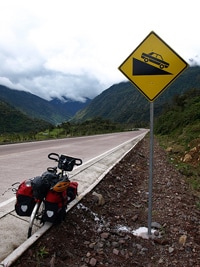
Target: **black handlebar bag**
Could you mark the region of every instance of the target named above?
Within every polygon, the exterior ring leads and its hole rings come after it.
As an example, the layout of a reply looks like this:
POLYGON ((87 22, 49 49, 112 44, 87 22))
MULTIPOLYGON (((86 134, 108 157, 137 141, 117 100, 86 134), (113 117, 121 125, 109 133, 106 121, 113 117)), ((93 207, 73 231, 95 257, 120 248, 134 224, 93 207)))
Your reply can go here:
POLYGON ((74 166, 76 162, 76 159, 68 156, 62 155, 61 155, 58 162, 58 168, 65 171, 72 171, 74 166))

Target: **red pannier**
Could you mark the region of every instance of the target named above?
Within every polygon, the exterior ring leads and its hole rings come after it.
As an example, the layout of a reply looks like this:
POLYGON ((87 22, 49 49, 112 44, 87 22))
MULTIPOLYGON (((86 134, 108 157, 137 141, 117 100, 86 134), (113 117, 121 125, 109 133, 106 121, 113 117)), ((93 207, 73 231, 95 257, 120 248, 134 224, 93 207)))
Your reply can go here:
POLYGON ((15 209, 16 213, 20 216, 31 216, 31 214, 35 205, 35 200, 33 196, 33 192, 31 182, 31 180, 24 180, 19 186, 16 192, 16 198, 15 209))
POLYGON ((66 191, 62 192, 58 192, 51 190, 48 192, 44 201, 44 205, 45 205, 44 211, 43 218, 42 217, 43 222, 50 222, 56 224, 61 222, 65 217, 67 205, 69 203, 76 198, 77 192, 78 183, 76 182, 70 182, 70 184, 66 191))
POLYGON ((63 220, 64 220, 66 212, 65 210, 66 208, 66 204, 67 200, 66 191, 64 192, 56 192, 52 190, 50 190, 47 194, 45 199, 44 202, 44 206, 45 206, 43 215, 42 220, 44 222, 48 222, 55 223, 53 224, 59 223, 63 220))

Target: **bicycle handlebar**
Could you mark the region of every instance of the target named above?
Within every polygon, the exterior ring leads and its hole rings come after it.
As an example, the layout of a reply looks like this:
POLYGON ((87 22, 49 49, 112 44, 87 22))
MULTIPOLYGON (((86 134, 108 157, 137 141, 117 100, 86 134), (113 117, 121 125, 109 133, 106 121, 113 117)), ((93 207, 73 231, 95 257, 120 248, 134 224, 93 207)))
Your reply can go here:
POLYGON ((48 158, 57 162, 59 161, 59 155, 56 153, 50 153, 48 156, 48 158), (57 158, 52 157, 52 156, 56 156, 57 158))
POLYGON ((68 156, 64 155, 60 155, 56 153, 50 153, 48 156, 48 158, 57 162, 58 162, 58 168, 62 170, 71 171, 73 169, 74 165, 78 166, 82 164, 82 160, 81 159, 68 156))

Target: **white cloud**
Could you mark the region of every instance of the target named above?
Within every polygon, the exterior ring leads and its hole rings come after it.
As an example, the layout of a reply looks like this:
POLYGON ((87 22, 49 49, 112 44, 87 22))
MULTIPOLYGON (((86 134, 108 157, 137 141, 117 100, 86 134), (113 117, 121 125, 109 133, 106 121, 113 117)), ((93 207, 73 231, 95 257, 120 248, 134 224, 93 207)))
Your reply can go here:
POLYGON ((199 23, 198 18, 199 0, 186 0, 178 1, 142 0, 138 1, 128 0, 46 0, 17 0, 0 1, 0 83, 13 88, 26 90, 45 98, 66 96, 73 99, 82 100, 86 97, 93 97, 113 84, 126 79, 119 71, 118 67, 149 33, 153 30, 187 61, 191 58, 195 58, 195 62, 199 64, 200 40, 196 28, 199 23))

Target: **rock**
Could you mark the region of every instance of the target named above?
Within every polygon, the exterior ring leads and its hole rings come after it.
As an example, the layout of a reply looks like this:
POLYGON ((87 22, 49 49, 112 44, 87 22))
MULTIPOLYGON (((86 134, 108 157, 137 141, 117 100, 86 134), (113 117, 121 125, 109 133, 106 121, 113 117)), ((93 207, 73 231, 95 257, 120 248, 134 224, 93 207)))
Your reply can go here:
POLYGON ((136 244, 137 249, 140 250, 142 249, 142 246, 140 244, 136 244))
POLYGON ((151 225, 152 228, 156 229, 160 229, 162 227, 161 224, 160 224, 156 222, 152 222, 151 225))
POLYGON ((160 258, 158 262, 160 264, 162 264, 164 262, 162 258, 160 258))
POLYGON ((138 214, 134 215, 132 218, 133 222, 136 222, 138 219, 138 214))
POLYGON ((190 152, 197 152, 197 147, 192 147, 194 148, 190 149, 190 152))
POLYGON ((93 195, 95 199, 95 203, 96 201, 98 206, 103 206, 105 204, 105 200, 102 195, 103 194, 99 194, 95 192, 93 192, 92 195, 93 195))
POLYGON ((104 244, 103 242, 98 242, 95 247, 98 249, 101 248, 103 248, 104 244))
POLYGON ((172 186, 172 185, 171 181, 168 181, 166 185, 168 187, 172 186))
POLYGON ((174 250, 174 248, 173 247, 169 247, 168 251, 170 252, 168 253, 172 253, 174 250))
POLYGON ((142 248, 142 250, 141 251, 145 253, 149 251, 148 250, 147 248, 142 248))
POLYGON ((116 181, 121 182, 121 179, 118 175, 116 178, 116 181))
POLYGON ((126 243, 127 242, 123 239, 121 239, 120 241, 119 239, 119 244, 122 245, 126 243))
POLYGON ((94 258, 91 258, 89 262, 90 266, 96 266, 97 262, 98 261, 94 258))
POLYGON ((185 245, 187 238, 187 236, 186 235, 182 235, 179 239, 179 244, 183 246, 185 245))
POLYGON ((90 257, 91 255, 91 253, 89 252, 87 252, 86 257, 90 257))
POLYGON ((141 153, 138 153, 139 156, 145 158, 145 155, 141 153))
POLYGON ((103 232, 101 235, 102 240, 103 239, 107 239, 108 238, 110 234, 106 232, 103 232))
POLYGON ((113 254, 118 255, 119 254, 119 250, 115 248, 113 250, 113 254))
POLYGON ((112 245, 114 248, 119 247, 119 243, 115 241, 114 242, 113 240, 112 245))
POLYGON ((183 162, 190 162, 192 160, 192 156, 191 155, 187 153, 184 157, 183 160, 183 162))
POLYGON ((89 244, 89 248, 92 248, 90 249, 94 248, 96 243, 94 242, 93 242, 89 244))
POLYGON ((172 152, 173 151, 172 147, 168 147, 166 150, 166 152, 172 152))
POLYGON ((169 243, 167 239, 162 239, 158 238, 153 240, 154 242, 154 243, 162 245, 167 245, 169 243))
POLYGON ((154 236, 158 237, 160 233, 158 233, 160 232, 156 230, 154 233, 154 236))
POLYGON ((50 267, 54 267, 55 265, 56 256, 55 253, 54 253, 49 263, 49 265, 50 267))
POLYGON ((100 248, 96 250, 96 253, 100 254, 104 254, 104 252, 103 248, 100 248))

